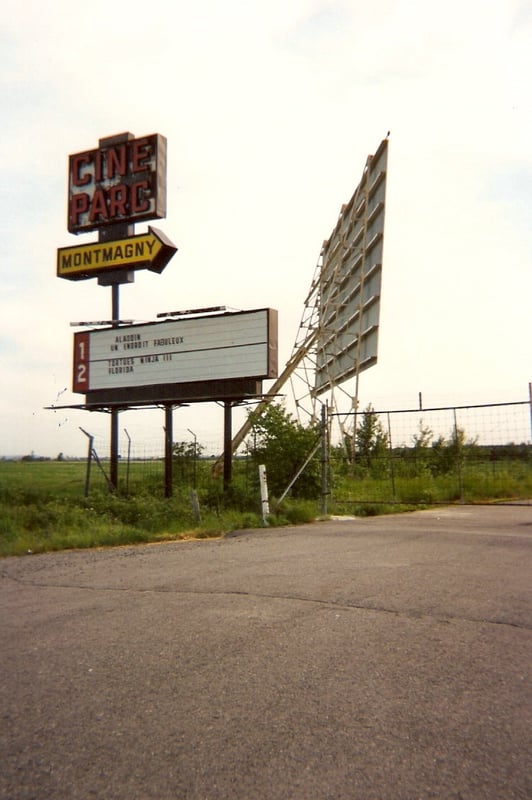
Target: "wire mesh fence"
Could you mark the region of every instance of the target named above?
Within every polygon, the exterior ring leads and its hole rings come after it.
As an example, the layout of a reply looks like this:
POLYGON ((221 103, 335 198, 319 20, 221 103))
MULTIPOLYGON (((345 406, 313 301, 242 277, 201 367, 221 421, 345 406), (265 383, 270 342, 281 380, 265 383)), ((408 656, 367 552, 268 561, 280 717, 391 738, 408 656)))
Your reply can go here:
MULTIPOLYGON (((368 410, 346 415, 330 414, 326 467, 328 507, 331 512, 352 513, 356 507, 365 506, 365 514, 378 505, 425 505, 454 502, 511 502, 532 503, 532 419, 530 402, 524 401, 512 403, 385 411, 368 410)), ((134 436, 121 435, 119 447, 119 489, 127 491, 149 490, 162 493, 165 480, 165 461, 164 442, 160 434, 142 436, 137 432, 134 436)), ((219 442, 192 440, 174 443, 172 473, 174 491, 213 493, 213 465, 221 455, 219 442)), ((233 456, 233 480, 236 490, 259 492, 252 435, 237 456, 233 456)), ((105 487, 109 468, 109 439, 104 435, 96 435, 92 444, 100 462, 92 465, 91 487, 105 487)), ((324 449, 318 447, 307 469, 321 469, 324 449)))
POLYGON ((347 506, 351 503, 389 503, 430 504, 441 502, 490 502, 503 499, 530 503, 532 484, 531 406, 528 401, 512 403, 393 411, 376 411, 372 409, 342 418, 338 415, 342 431, 339 443, 331 448, 330 468, 331 496, 336 502, 347 506), (351 433, 345 433, 351 420, 351 433))
MULTIPOLYGON (((129 435, 125 429, 120 432, 118 458, 118 492, 122 494, 149 492, 156 496, 164 494, 166 481, 165 446, 163 438, 158 430, 153 434, 136 432, 129 435)), ((216 495, 216 489, 213 473, 213 466, 222 455, 219 443, 212 440, 201 441, 190 438, 186 440, 174 441, 172 449, 172 483, 174 493, 181 492, 187 495, 193 490, 203 490, 216 495)), ((109 490, 110 466, 110 435, 106 432, 92 435, 90 465, 90 491, 109 490)), ((241 483, 258 487, 258 478, 252 470, 252 464, 247 455, 233 456, 233 476, 241 483)))

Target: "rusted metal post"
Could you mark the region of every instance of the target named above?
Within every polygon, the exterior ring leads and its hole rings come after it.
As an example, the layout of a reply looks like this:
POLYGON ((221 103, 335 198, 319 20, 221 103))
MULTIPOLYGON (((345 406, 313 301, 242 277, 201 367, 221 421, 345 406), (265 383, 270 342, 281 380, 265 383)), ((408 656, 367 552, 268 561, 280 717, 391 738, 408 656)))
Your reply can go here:
POLYGON ((231 401, 225 401, 224 406, 224 460, 223 479, 224 491, 228 489, 231 483, 232 479, 232 405, 231 401))
POLYGON ((89 495, 90 483, 90 479, 92 458, 94 450, 93 447, 94 437, 85 430, 80 426, 79 429, 87 436, 89 440, 88 449, 87 462, 85 484, 84 495, 86 499, 89 495))
MULTIPOLYGON (((110 483, 113 491, 116 491, 118 487, 118 470, 119 448, 119 411, 114 408, 111 409, 110 442, 110 483)), ((119 284, 112 284, 112 316, 111 318, 113 327, 118 327, 118 322, 120 318, 119 301, 119 284)))
POLYGON ((328 480, 328 456, 329 452, 328 431, 328 406, 327 401, 322 405, 321 412, 321 514, 326 516, 327 512, 328 480))
POLYGON ((165 497, 168 498, 172 497, 173 487, 173 409, 171 405, 166 405, 165 408, 165 497))
MULTIPOLYGON (((104 286, 111 286, 112 292, 112 327, 118 327, 120 318, 119 295, 119 284, 133 282, 134 278, 132 271, 111 270, 107 274, 99 275, 98 284, 104 286)), ((112 407, 111 412, 110 437, 110 474, 109 483, 112 491, 116 491, 118 487, 119 432, 119 410, 112 407)), ((99 230, 97 239, 101 242, 126 238, 134 233, 134 225, 119 222, 99 230)), ((99 147, 105 147, 134 139, 134 135, 128 132, 99 139, 99 147)))
POLYGON ((532 440, 532 382, 529 382, 529 393, 530 413, 531 434, 531 442, 532 440))

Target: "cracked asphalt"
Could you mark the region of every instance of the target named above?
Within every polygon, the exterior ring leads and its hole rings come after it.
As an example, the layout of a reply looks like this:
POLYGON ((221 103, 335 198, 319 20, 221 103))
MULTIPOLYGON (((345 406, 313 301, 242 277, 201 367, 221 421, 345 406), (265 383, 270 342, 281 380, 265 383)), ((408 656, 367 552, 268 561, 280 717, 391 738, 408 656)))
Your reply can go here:
POLYGON ((221 800, 426 800, 530 800, 532 796, 532 507, 453 507, 396 516, 325 522, 303 527, 241 532, 222 539, 8 558, 0 562, 0 797, 12 800, 221 800))

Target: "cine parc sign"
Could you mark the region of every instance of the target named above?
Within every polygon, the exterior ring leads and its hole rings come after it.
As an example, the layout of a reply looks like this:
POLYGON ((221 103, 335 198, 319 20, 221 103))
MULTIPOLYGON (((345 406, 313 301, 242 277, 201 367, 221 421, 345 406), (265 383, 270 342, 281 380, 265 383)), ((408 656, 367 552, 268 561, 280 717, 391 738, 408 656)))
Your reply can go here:
POLYGON ((160 274, 178 249, 160 230, 150 227, 147 233, 134 235, 134 223, 163 218, 166 214, 166 138, 159 133, 137 138, 130 133, 122 133, 99 140, 99 147, 70 155, 68 173, 68 230, 75 235, 95 230, 100 234, 97 242, 57 249, 57 277, 78 281, 96 276, 103 285, 124 283, 124 274, 144 268, 160 274))
POLYGON ((133 223, 166 217, 166 139, 158 133, 138 138, 131 138, 113 143, 113 137, 104 145, 96 149, 81 152, 69 156, 68 229, 71 233, 77 234, 120 223, 133 223))
POLYGON ((168 399, 196 401, 217 398, 232 393, 236 396, 257 393, 256 381, 277 377, 278 355, 277 310, 267 308, 256 310, 125 326, 74 333, 73 391, 87 395, 87 403, 159 403, 168 399))

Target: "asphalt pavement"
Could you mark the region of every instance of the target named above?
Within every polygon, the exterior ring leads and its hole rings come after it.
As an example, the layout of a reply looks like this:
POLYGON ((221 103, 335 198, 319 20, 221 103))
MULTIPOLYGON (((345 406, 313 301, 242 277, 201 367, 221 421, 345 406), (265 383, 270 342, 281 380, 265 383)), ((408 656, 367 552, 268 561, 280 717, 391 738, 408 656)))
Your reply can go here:
POLYGON ((532 796, 532 507, 459 507, 393 516, 329 521, 306 526, 240 532, 221 539, 7 558, 0 561, 0 798, 12 800, 355 800, 530 800, 532 796))

